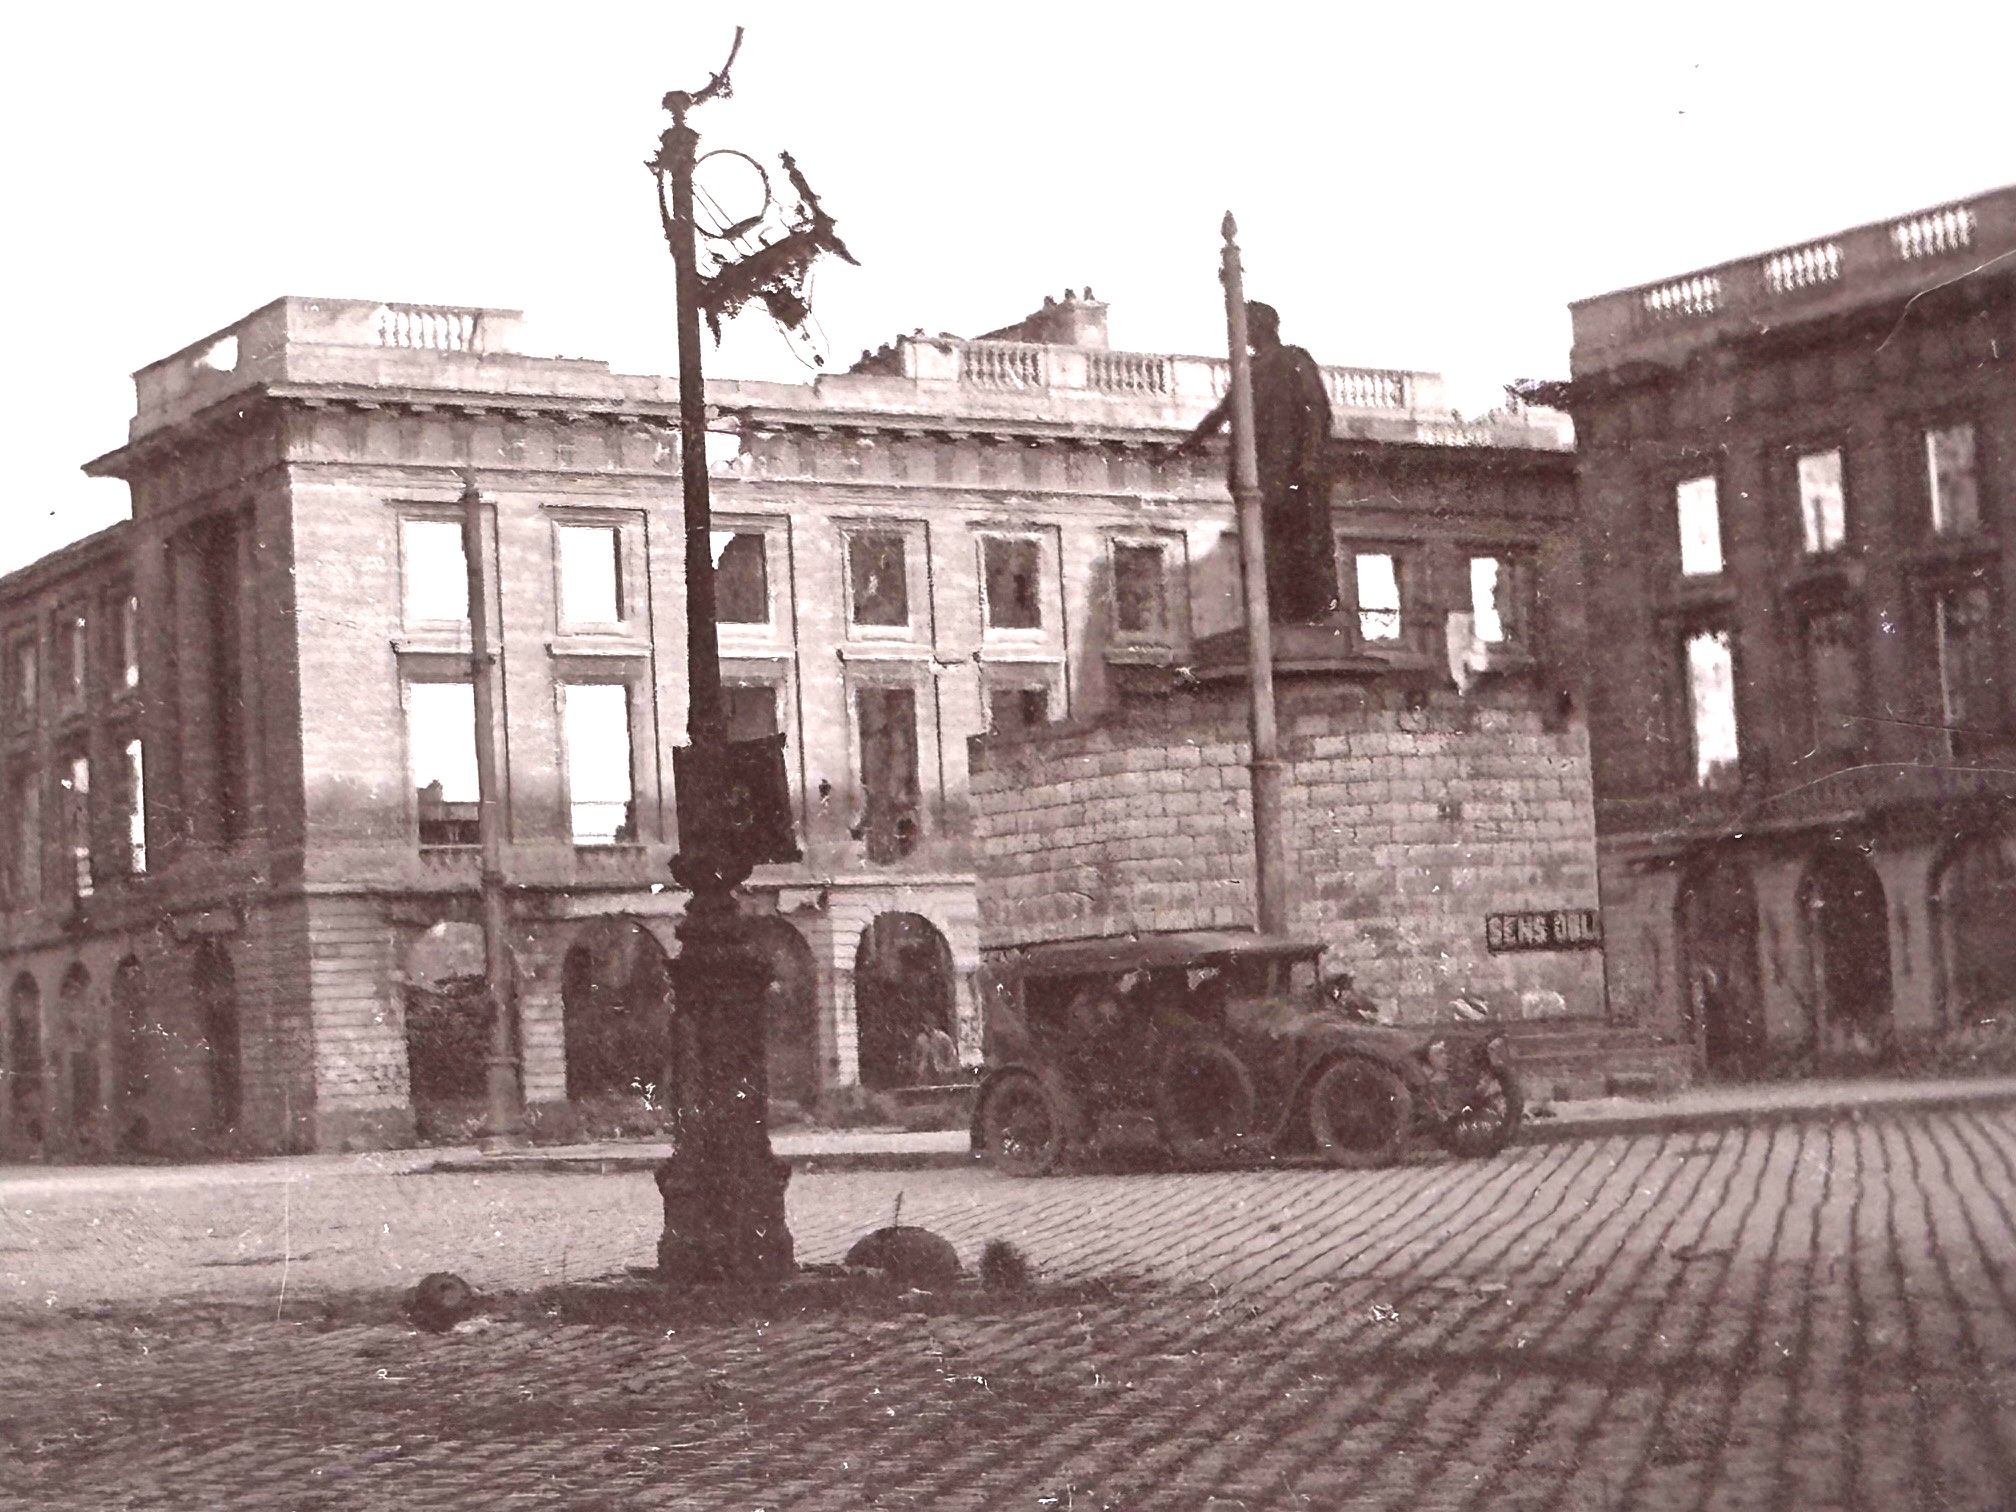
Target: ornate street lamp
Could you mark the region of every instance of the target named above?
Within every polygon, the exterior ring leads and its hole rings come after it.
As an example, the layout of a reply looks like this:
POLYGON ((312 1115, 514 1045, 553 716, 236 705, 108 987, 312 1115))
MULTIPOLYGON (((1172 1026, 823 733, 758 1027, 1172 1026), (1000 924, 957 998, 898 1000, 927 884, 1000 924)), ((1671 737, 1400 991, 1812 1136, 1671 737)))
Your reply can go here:
POLYGON ((662 103, 673 119, 651 163, 664 231, 675 265, 687 597, 688 745, 674 754, 680 848, 671 870, 689 898, 680 926, 675 991, 691 1059, 681 1070, 675 1103, 674 1152, 656 1174, 666 1213, 658 1264, 665 1279, 685 1282, 775 1280, 795 1265, 783 1200, 790 1168, 771 1153, 768 1136, 765 1025, 767 966, 750 942, 736 893, 755 865, 796 859, 780 736, 732 744, 727 737, 719 662, 706 445, 707 414, 698 325, 703 314, 718 341, 721 321, 756 298, 789 330, 807 319, 806 274, 822 250, 854 262, 788 152, 780 157, 797 199, 774 239, 749 242, 777 206, 762 169, 765 205, 747 220, 703 230, 696 224, 694 175, 701 158, 688 114, 706 101, 731 94, 729 73, 743 39, 739 26, 727 61, 700 91, 668 93, 662 103), (704 277, 698 262, 703 235, 714 267, 704 277))

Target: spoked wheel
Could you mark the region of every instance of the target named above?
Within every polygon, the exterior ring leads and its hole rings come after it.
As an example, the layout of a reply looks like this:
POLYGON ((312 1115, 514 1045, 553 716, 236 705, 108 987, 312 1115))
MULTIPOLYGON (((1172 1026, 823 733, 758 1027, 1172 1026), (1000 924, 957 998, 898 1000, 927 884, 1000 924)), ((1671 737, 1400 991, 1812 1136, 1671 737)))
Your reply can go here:
POLYGON ((1064 1113, 1057 1099, 1036 1075, 1013 1070, 992 1081, 985 1090, 979 1118, 981 1150, 987 1162, 1006 1175, 1021 1177, 1039 1176, 1054 1170, 1062 1159, 1066 1143, 1064 1113))
POLYGON ((1153 1102, 1157 1134, 1169 1152, 1184 1162, 1223 1159, 1238 1152, 1253 1130, 1257 1100, 1253 1079, 1238 1055, 1224 1046, 1205 1040, 1171 1047, 1154 1085, 1153 1102))
POLYGON ((1360 1168, 1392 1163, 1404 1152, 1412 1117, 1412 1098, 1404 1080, 1395 1072, 1367 1057, 1346 1054, 1326 1067, 1311 1086, 1308 1105, 1310 1128, 1315 1144, 1333 1166, 1360 1168))
POLYGON ((1457 1107, 1440 1125, 1437 1135, 1444 1147, 1461 1158, 1480 1158, 1494 1155, 1504 1148, 1518 1128, 1523 1116, 1523 1091, 1514 1073, 1494 1067, 1485 1069, 1457 1107))

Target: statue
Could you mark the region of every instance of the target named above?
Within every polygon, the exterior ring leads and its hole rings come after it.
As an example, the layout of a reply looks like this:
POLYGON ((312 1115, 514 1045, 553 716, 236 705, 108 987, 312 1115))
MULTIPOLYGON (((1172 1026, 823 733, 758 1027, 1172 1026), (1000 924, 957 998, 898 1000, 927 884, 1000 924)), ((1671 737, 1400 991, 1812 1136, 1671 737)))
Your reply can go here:
MULTIPOLYGON (((1338 606, 1334 541, 1321 458, 1330 434, 1330 406, 1320 370, 1308 351, 1280 342, 1278 313, 1269 305, 1249 300, 1245 306, 1251 359, 1255 444, 1261 499, 1270 618, 1305 623, 1325 620, 1338 606)), ((1230 394, 1209 412, 1177 450, 1189 454, 1229 421, 1230 394)))

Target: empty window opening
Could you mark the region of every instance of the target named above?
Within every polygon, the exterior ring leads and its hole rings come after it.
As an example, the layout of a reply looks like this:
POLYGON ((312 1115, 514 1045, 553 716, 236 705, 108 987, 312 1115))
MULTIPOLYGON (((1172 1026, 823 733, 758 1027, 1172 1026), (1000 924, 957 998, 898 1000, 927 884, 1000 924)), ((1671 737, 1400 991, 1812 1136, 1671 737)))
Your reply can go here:
POLYGON ((906 687, 864 687, 856 690, 863 814, 855 836, 865 841, 868 860, 879 863, 893 862, 912 852, 921 830, 916 697, 914 690, 906 687))
POLYGON ((712 538, 717 622, 733 624, 768 624, 771 618, 765 536, 756 532, 714 532, 712 538))
POLYGON ((1123 636, 1146 639, 1162 639, 1168 635, 1167 585, 1164 549, 1155 545, 1116 544, 1113 549, 1114 599, 1114 627, 1123 636))
POLYGON ((561 623, 570 626, 619 624, 623 619, 619 580, 619 545, 617 528, 604 526, 561 526, 557 532, 560 569, 561 623))
POLYGON ((404 618, 407 623, 462 623, 468 620, 468 576, 462 524, 450 520, 407 519, 401 521, 404 580, 404 618))
POLYGON ((1361 553, 1356 555, 1354 571, 1359 634, 1365 641, 1397 641, 1401 632, 1401 600, 1396 561, 1390 553, 1361 553))
POLYGON ((1971 425, 1961 424, 1927 431, 1925 436, 1933 529, 1940 534, 1965 534, 1974 532, 1980 524, 1974 429, 1971 425))
POLYGON ((92 863, 89 806, 90 774, 88 758, 79 755, 69 757, 60 780, 63 796, 63 833, 71 864, 71 881, 74 898, 89 898, 94 890, 92 863))
POLYGON ((1478 641, 1496 644, 1509 640, 1507 595, 1510 575, 1506 563, 1496 557, 1471 557, 1469 561, 1472 633, 1478 641))
POLYGON ((1048 686, 989 686, 987 702, 988 730, 993 733, 1006 734, 1042 725, 1049 721, 1050 695, 1048 686))
POLYGON ((1699 787, 1720 789, 1737 785, 1739 753, 1732 647, 1727 630, 1703 630, 1689 637, 1686 644, 1694 780, 1699 787))
POLYGON ((1833 753, 1851 752, 1861 745, 1861 675, 1856 616, 1846 609, 1810 615, 1804 626, 1809 685, 1812 747, 1818 751, 1833 753))
POLYGON ((783 732, 779 714, 779 690, 776 685, 764 683, 725 684, 722 690, 727 738, 732 742, 755 740, 783 732))
POLYGON ((1990 593, 1986 585, 1975 584, 1943 590, 1935 598, 1938 675, 1942 717, 1956 755, 1994 735, 2000 725, 1995 664, 1995 627, 1990 593))
POLYGON ((1835 449, 1799 456, 1797 466, 1804 548, 1808 554, 1820 554, 1839 549, 1845 537, 1845 505, 1841 451, 1835 449))
POLYGON ((906 542, 901 534, 881 532, 864 532, 848 536, 847 553, 851 621, 858 626, 881 627, 907 626, 909 622, 906 569, 906 542))
POLYGON ((1015 537, 986 537, 983 542, 986 624, 989 629, 1025 630, 1041 628, 1039 543, 1034 539, 1015 537))
POLYGON ((1686 480, 1676 485, 1675 494, 1680 540, 1682 574, 1690 576, 1716 575, 1723 571, 1724 561, 1719 515, 1718 484, 1713 475, 1686 480))
POLYGON ((569 794, 571 834, 576 845, 603 845, 628 843, 635 839, 633 773, 632 769, 628 686, 620 683, 578 683, 562 685, 562 720, 569 794))
POLYGON ((72 611, 64 614, 61 620, 61 673, 64 697, 73 701, 84 695, 88 676, 88 622, 83 614, 72 611))
POLYGON ((128 850, 128 872, 132 875, 143 875, 147 872, 143 747, 142 741, 136 738, 126 742, 123 751, 125 774, 126 837, 128 850))
POLYGON ((139 604, 136 596, 128 595, 118 600, 115 604, 117 646, 121 657, 122 673, 122 685, 128 689, 137 688, 140 679, 139 630, 139 604))
POLYGON ((479 795, 474 720, 474 689, 469 682, 415 682, 406 688, 410 766, 417 797, 418 839, 423 847, 472 846, 478 842, 477 821, 479 795))

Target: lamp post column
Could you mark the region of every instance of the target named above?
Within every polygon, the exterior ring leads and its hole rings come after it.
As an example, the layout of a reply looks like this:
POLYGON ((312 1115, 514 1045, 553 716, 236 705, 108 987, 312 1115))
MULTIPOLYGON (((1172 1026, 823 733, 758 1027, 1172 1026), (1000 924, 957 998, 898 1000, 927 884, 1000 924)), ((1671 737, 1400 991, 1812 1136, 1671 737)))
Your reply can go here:
POLYGON ((1282 802, 1283 766, 1279 755, 1266 549, 1255 439, 1252 379, 1241 262, 1233 216, 1228 211, 1222 223, 1223 246, 1221 272, 1226 302, 1230 372, 1231 483, 1240 542, 1250 693, 1250 782, 1254 833, 1257 929, 1266 933, 1283 933, 1288 925, 1287 865, 1282 802))
MULTIPOLYGON (((656 1174, 666 1215, 658 1252, 660 1273, 675 1282, 776 1280, 793 1270, 794 1252, 783 1203, 791 1168, 772 1154, 768 1137, 765 1050, 767 967, 749 943, 736 892, 751 870, 732 834, 711 826, 696 834, 682 833, 673 876, 690 895, 677 932, 682 946, 676 969, 677 1011, 689 1017, 694 1064, 680 1069, 672 1154, 656 1174)), ((670 180, 669 234, 675 267, 687 616, 689 779, 705 785, 699 802, 681 803, 681 811, 714 814, 726 804, 727 744, 718 653, 709 487, 705 450, 706 406, 699 327, 701 290, 696 261, 692 182, 698 136, 677 107, 655 166, 670 180)))

